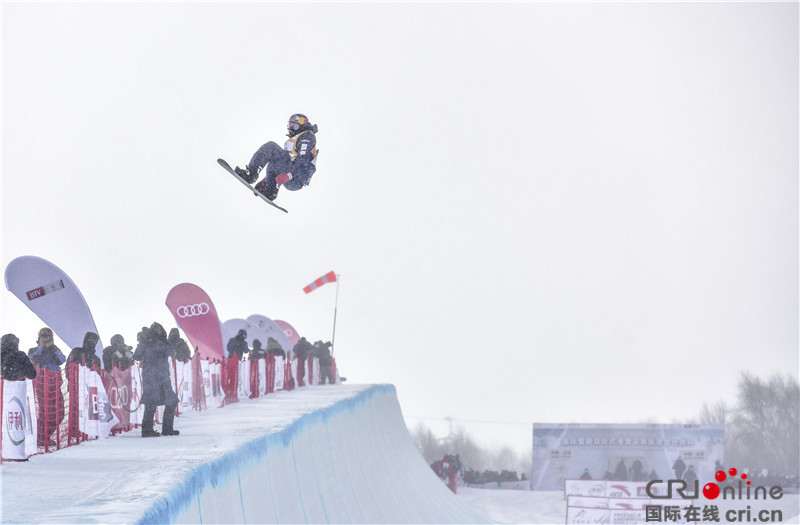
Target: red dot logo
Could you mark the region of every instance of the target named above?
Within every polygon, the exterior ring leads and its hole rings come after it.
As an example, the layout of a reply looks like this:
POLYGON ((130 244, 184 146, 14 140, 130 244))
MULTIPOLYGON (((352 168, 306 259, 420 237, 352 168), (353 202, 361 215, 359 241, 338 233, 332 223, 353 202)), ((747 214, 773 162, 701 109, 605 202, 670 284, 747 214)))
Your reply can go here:
POLYGON ((708 499, 712 500, 717 498, 720 494, 720 490, 719 486, 715 483, 712 482, 707 484, 703 487, 703 495, 708 499))
POLYGON ((716 472, 715 477, 715 478, 718 482, 722 482, 726 480, 727 476, 726 476, 725 472, 720 470, 721 471, 716 472))
POLYGON ((729 469, 729 473, 731 476, 735 476, 737 473, 737 469, 735 468, 731 468, 729 469))

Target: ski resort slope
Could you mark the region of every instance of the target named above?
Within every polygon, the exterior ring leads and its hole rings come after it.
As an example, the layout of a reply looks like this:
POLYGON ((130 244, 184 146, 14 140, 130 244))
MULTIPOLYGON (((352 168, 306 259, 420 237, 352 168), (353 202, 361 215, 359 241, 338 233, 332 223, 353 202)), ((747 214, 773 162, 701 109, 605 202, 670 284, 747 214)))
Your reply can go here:
POLYGON ((459 501, 435 475, 419 453, 406 428, 393 385, 327 385, 277 393, 216 409, 189 413, 175 420, 181 436, 142 439, 137 431, 103 440, 87 442, 52 454, 33 456, 29 462, 2 464, 2 522, 7 523, 474 523, 489 522, 459 501))

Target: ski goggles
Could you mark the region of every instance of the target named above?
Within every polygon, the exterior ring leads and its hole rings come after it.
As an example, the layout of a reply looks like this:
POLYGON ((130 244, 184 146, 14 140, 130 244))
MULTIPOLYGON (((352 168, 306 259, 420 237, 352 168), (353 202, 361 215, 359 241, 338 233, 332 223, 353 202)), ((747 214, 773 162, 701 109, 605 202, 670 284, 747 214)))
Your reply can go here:
POLYGON ((290 130, 297 131, 299 130, 301 126, 299 123, 295 122, 289 121, 287 125, 287 129, 290 130))

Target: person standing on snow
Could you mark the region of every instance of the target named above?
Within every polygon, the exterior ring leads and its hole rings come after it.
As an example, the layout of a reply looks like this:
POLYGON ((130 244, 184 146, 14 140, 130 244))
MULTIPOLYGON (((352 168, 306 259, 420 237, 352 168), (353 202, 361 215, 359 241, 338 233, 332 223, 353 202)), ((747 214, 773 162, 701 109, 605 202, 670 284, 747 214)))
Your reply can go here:
POLYGON ((276 143, 271 141, 261 146, 254 154, 245 168, 236 167, 234 171, 247 182, 252 185, 258 178, 259 171, 266 166, 266 176, 253 187, 271 201, 277 197, 279 185, 283 185, 288 191, 296 191, 309 184, 311 178, 315 172, 317 154, 316 141, 317 125, 312 125, 306 116, 298 113, 291 116, 287 124, 289 138, 282 148, 276 143))
POLYGON ((48 370, 47 372, 39 373, 34 381, 34 391, 37 402, 38 413, 37 424, 37 442, 40 447, 50 443, 49 439, 58 428, 65 416, 65 407, 62 389, 62 378, 60 366, 65 362, 65 356, 54 343, 52 330, 44 326, 38 333, 38 345, 29 351, 32 363, 36 368, 48 370))
POLYGON ((241 328, 236 335, 228 341, 227 346, 228 358, 236 357, 239 361, 243 360, 244 355, 250 351, 246 340, 247 332, 241 328))
POLYGON ((133 360, 142 362, 142 391, 141 402, 145 407, 142 424, 142 437, 154 437, 179 435, 180 431, 173 429, 175 409, 179 400, 172 387, 168 359, 174 355, 174 348, 167 340, 166 330, 158 323, 153 323, 134 352, 133 360), (155 431, 153 427, 156 408, 160 405, 165 405, 163 417, 162 433, 155 431))
POLYGON ((37 375, 37 371, 26 354, 19 350, 19 339, 13 334, 4 334, 0 340, 0 378, 5 380, 14 381, 25 378, 30 379, 34 379, 37 375))
POLYGON ((132 347, 125 344, 124 337, 120 334, 115 334, 111 339, 111 345, 103 350, 103 359, 104 369, 110 373, 115 365, 121 370, 125 370, 131 366, 132 351, 132 347))
POLYGON ((95 350, 97 343, 100 339, 98 334, 94 332, 86 332, 84 339, 83 346, 79 347, 73 348, 66 360, 66 366, 76 363, 91 368, 101 368, 102 364, 100 359, 97 355, 95 350))

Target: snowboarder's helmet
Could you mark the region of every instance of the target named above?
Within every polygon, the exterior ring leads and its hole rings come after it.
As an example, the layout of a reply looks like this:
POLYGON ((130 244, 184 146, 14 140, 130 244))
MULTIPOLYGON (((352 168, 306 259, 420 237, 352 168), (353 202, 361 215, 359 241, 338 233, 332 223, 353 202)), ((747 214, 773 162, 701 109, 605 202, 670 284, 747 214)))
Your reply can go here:
POLYGON ((302 114, 293 114, 289 119, 287 126, 290 136, 292 136, 298 132, 303 126, 309 123, 309 118, 302 114))
POLYGON ((44 337, 45 339, 50 340, 53 338, 53 334, 52 330, 46 327, 44 328, 43 328, 39 331, 38 336, 40 338, 44 337))

